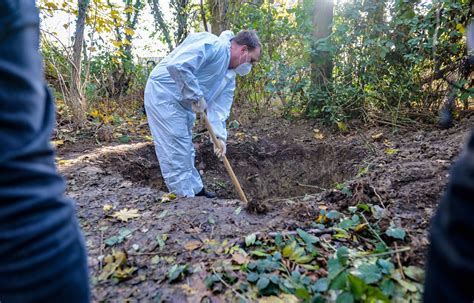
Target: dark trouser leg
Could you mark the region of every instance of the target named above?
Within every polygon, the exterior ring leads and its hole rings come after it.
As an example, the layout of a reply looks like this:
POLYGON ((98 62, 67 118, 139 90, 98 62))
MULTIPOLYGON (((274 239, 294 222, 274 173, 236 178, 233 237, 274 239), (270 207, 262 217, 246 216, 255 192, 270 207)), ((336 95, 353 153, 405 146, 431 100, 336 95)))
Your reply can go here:
POLYGON ((17 0, 0 0, 0 302, 89 302, 89 289, 86 256, 83 239, 76 221, 72 202, 64 197, 64 180, 57 174, 54 162, 54 153, 49 143, 54 121, 54 107, 52 99, 44 85, 42 62, 38 51, 39 19, 33 1, 17 0))

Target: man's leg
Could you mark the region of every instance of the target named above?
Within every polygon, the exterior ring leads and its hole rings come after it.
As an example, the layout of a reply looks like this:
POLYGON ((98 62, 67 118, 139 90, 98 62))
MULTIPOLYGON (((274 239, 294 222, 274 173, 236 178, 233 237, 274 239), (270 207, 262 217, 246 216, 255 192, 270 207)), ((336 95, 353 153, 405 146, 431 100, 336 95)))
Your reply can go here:
POLYGON ((173 100, 168 101, 160 100, 156 100, 156 94, 149 94, 145 93, 145 106, 150 129, 154 140, 157 157, 159 161, 162 174, 169 191, 175 193, 180 196, 193 197, 195 187, 199 186, 193 173, 194 165, 192 138, 192 133, 189 126, 191 124, 191 130, 194 117, 189 115, 189 113, 173 100))
POLYGON ((190 135, 191 139, 191 145, 190 143, 191 152, 190 150, 191 156, 191 164, 190 162, 191 170, 191 180, 190 182, 195 195, 201 192, 204 188, 201 176, 195 166, 195 156, 196 152, 194 146, 194 144, 192 144, 192 132, 194 124, 196 117, 195 113, 190 112, 189 114, 188 112, 188 131, 190 135))
POLYGON ((89 302, 89 290, 86 257, 83 240, 76 222, 72 203, 63 197, 64 189, 64 180, 57 174, 54 162, 54 153, 49 143, 54 121, 54 106, 50 95, 44 85, 42 62, 38 51, 39 41, 39 17, 33 1, 17 0, 0 1, 0 212, 0 302, 89 302))

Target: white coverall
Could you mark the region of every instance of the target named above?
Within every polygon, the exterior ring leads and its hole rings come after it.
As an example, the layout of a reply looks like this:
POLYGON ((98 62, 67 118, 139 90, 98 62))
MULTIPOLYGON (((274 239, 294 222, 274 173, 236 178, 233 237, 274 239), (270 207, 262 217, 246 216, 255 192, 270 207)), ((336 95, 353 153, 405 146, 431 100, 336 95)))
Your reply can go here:
POLYGON ((235 87, 235 70, 229 69, 230 57, 230 40, 233 36, 232 32, 226 30, 219 37, 207 32, 191 34, 172 52, 157 65, 150 74, 145 90, 145 107, 151 132, 154 139, 155 148, 162 174, 169 191, 181 196, 192 197, 203 189, 203 184, 200 176, 194 165, 195 159, 195 152, 192 140, 192 130, 196 116, 191 107, 192 102, 197 101, 203 96, 208 104, 207 112, 209 120, 217 136, 225 142, 227 138, 226 121, 230 113, 235 87))

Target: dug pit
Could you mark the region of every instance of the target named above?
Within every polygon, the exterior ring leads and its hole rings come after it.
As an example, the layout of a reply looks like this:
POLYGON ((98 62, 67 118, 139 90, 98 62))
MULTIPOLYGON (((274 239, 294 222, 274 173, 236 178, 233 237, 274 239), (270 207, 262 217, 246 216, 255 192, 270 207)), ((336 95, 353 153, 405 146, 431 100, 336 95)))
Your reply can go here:
MULTIPOLYGON (((227 150, 227 156, 249 200, 256 200, 261 201, 284 198, 297 197, 320 192, 325 189, 330 188, 355 176, 366 153, 361 147, 318 142, 304 142, 300 144, 279 144, 266 140, 247 142, 229 142, 227 150)), ((125 152, 109 153, 101 161, 103 169, 117 171, 126 179, 136 183, 165 191, 167 190, 160 173, 159 165, 155 155, 153 144, 149 143, 143 143, 125 152)), ((208 143, 195 144, 196 150, 196 166, 203 177, 204 182, 209 189, 216 192, 220 198, 239 198, 234 188, 222 162, 217 159, 213 152, 212 144, 208 143)))

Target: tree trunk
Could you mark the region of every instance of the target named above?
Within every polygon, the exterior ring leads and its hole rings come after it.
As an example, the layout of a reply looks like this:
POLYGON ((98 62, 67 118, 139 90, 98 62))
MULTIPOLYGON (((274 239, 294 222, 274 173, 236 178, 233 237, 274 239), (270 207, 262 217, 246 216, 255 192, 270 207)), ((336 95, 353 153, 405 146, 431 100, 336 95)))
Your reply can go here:
POLYGON ((330 52, 327 47, 329 43, 328 38, 332 34, 333 11, 334 5, 333 0, 314 0, 313 21, 314 28, 313 37, 313 51, 311 63, 312 82, 315 87, 322 87, 327 85, 331 79, 333 64, 330 52))
POLYGON ((76 28, 74 37, 73 52, 71 71, 70 95, 67 101, 69 107, 72 112, 73 121, 76 127, 82 127, 85 123, 87 118, 86 114, 87 110, 87 103, 83 91, 83 85, 81 79, 81 57, 84 38, 84 34, 86 14, 87 9, 89 4, 89 0, 78 0, 78 14, 76 22, 76 28))
POLYGON ((224 30, 228 29, 229 24, 228 15, 227 13, 229 8, 230 0, 208 0, 209 9, 211 13, 211 18, 210 22, 211 28, 211 32, 216 35, 220 35, 224 30))
POLYGON ((177 26, 174 35, 175 41, 175 45, 181 44, 188 35, 189 31, 188 23, 188 19, 190 18, 189 12, 190 0, 173 0, 175 11, 175 22, 177 26))
POLYGON ((208 26, 207 24, 206 15, 204 7, 203 0, 200 0, 200 11, 203 24, 205 32, 209 32, 208 26))
MULTIPOLYGON (((133 13, 126 13, 126 24, 135 32, 136 28, 140 14, 144 6, 144 4, 142 0, 136 0, 133 6, 134 10, 133 13)), ((125 39, 130 42, 130 44, 126 44, 124 48, 124 53, 127 57, 127 61, 132 61, 133 57, 132 50, 132 45, 131 43, 133 39, 133 35, 131 35, 125 32, 125 39)), ((125 1, 126 5, 129 6, 131 5, 131 1, 125 1)))
POLYGON ((148 0, 149 3, 154 17, 154 22, 156 30, 161 31, 162 34, 164 39, 168 46, 170 53, 174 48, 170 34, 169 28, 164 19, 161 7, 160 6, 159 0, 148 0))

